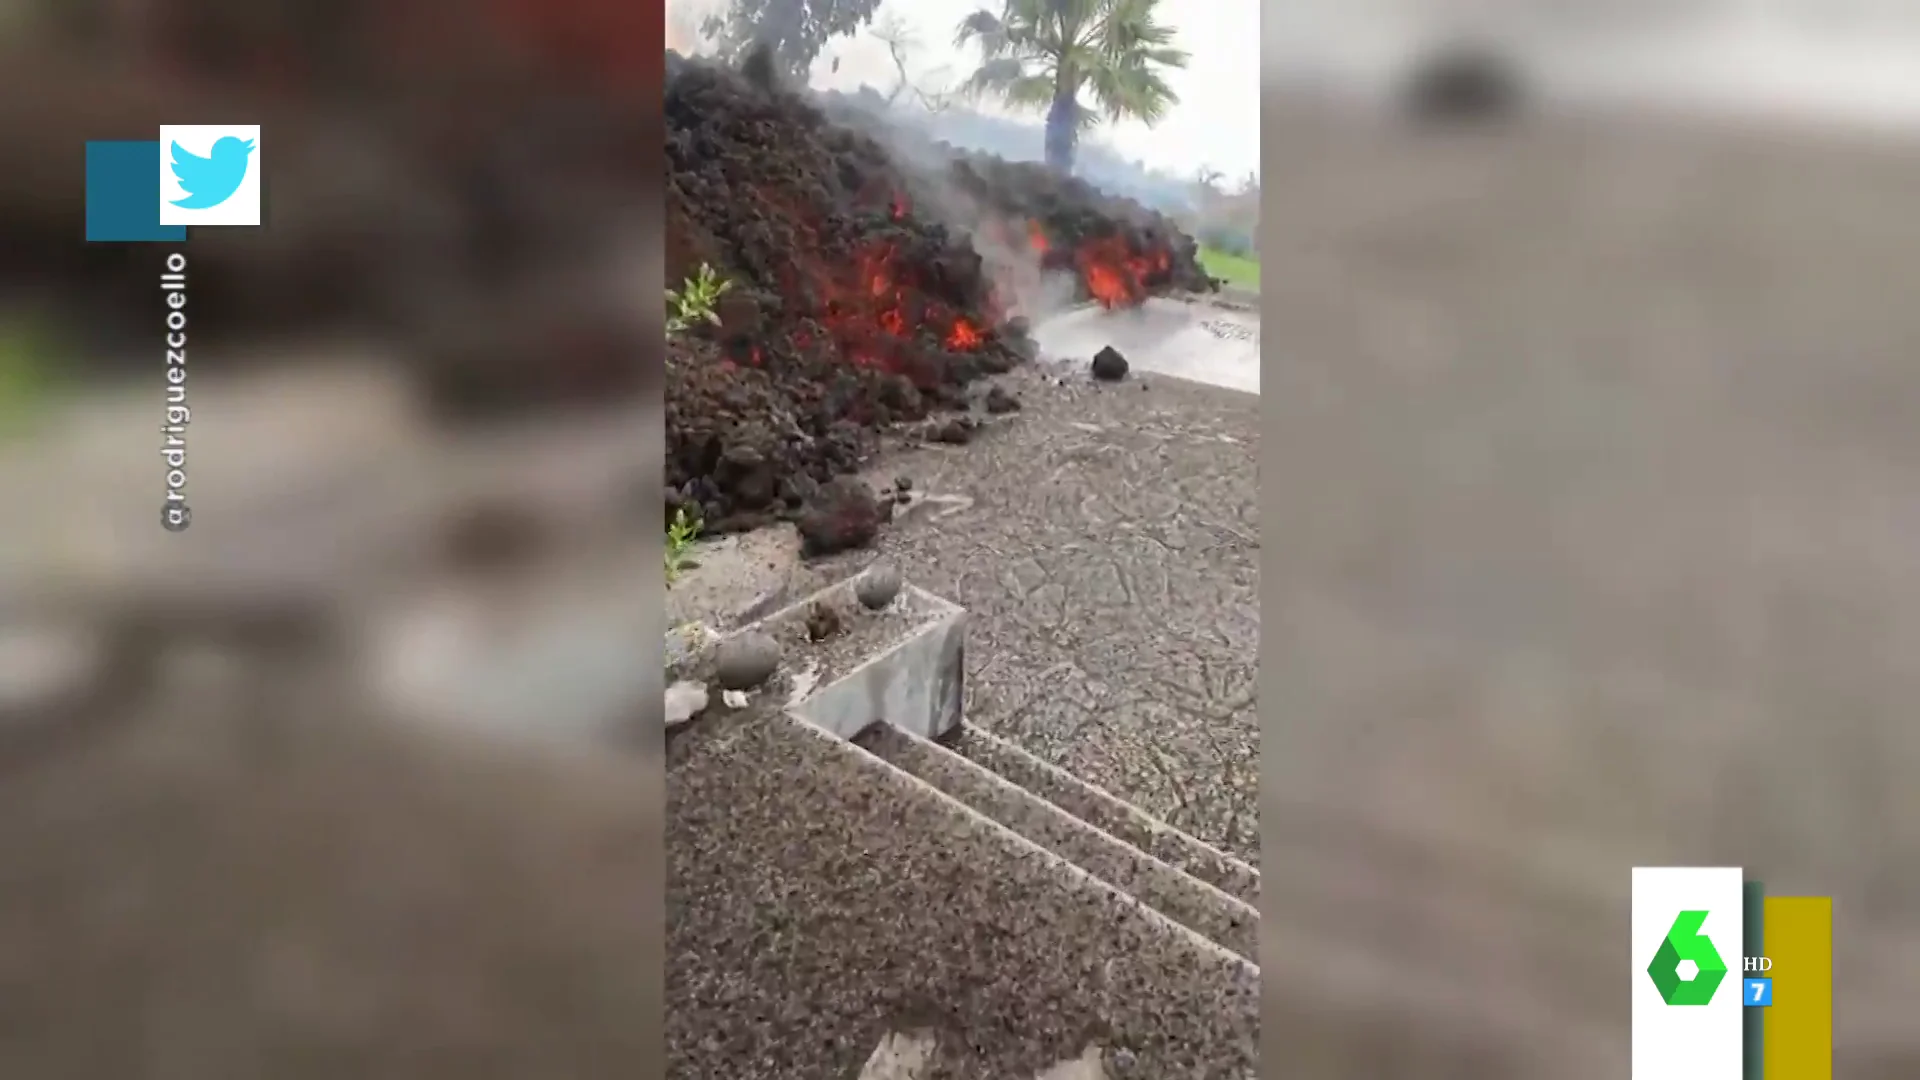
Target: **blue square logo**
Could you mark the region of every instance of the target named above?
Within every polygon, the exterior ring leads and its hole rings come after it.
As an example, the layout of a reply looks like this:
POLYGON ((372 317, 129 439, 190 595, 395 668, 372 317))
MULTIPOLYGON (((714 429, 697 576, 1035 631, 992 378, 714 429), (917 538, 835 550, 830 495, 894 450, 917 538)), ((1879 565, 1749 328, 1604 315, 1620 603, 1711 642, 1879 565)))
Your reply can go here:
POLYGON ((1773 990, 1771 978, 1748 978, 1743 980, 1743 1004, 1748 1007, 1767 1007, 1772 1005, 1773 990))
POLYGON ((153 141, 91 141, 85 144, 85 213, 86 241, 93 242, 144 243, 159 242, 179 243, 188 239, 185 225, 162 225, 160 218, 160 143, 153 141))

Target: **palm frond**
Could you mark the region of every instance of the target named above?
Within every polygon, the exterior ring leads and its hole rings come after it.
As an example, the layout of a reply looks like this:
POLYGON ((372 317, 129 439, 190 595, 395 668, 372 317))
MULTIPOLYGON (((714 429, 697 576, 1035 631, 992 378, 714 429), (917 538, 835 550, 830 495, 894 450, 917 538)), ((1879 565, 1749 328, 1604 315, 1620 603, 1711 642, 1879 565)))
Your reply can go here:
POLYGON ((1041 22, 1047 31, 1042 35, 1052 51, 1064 52, 1083 42, 1090 30, 1098 25, 1106 0, 1039 0, 1046 7, 1046 16, 1041 22))
POLYGON ((1097 43, 1103 51, 1115 56, 1130 55, 1142 50, 1170 46, 1176 35, 1174 28, 1160 23, 1156 17, 1158 0, 1104 0, 1100 17, 1096 23, 1097 43))
POLYGON ((1011 82, 1002 92, 1006 103, 1016 108, 1031 109, 1044 109, 1051 105, 1056 91, 1055 80, 1049 73, 1031 73, 1011 82))
POLYGON ((962 84, 959 92, 976 99, 989 93, 1004 97, 1012 105, 1016 93, 1027 94, 1031 92, 1027 84, 1036 80, 1045 81, 1041 76, 1029 70, 1025 61, 1014 57, 1003 57, 984 61, 962 84))
POLYGON ((1151 125, 1159 121, 1179 100, 1178 96, 1154 68, 1136 60, 1104 63, 1088 73, 1088 82, 1101 111, 1111 120, 1134 119, 1151 125))
POLYGON ((1008 28, 1001 18, 983 9, 975 11, 962 19, 955 29, 954 46, 959 49, 973 42, 978 44, 984 57, 991 58, 1007 53, 1010 45, 1008 28))

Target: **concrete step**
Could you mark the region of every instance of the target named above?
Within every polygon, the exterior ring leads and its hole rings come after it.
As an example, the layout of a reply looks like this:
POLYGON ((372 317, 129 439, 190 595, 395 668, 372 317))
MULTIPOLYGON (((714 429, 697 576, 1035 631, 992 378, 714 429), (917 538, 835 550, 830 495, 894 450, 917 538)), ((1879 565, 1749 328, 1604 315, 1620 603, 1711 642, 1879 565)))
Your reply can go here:
POLYGON ((874 724, 853 739, 858 746, 1126 894, 1164 916, 1257 965, 1259 957, 1259 913, 1253 906, 1109 833, 991 769, 944 746, 886 724, 874 724))
POLYGON ((942 742, 955 752, 1105 833, 1232 896, 1258 911, 1260 905, 1260 870, 1148 814, 1137 807, 1028 752, 1014 744, 975 727, 965 726, 942 742))
POLYGON ((1110 1076, 1198 1076, 1250 1080, 1259 1072, 1260 978, 1258 967, 890 763, 784 710, 761 708, 704 717, 675 735, 667 751, 667 1075, 733 1077, 852 1076, 904 1039, 914 1044, 912 1077, 1055 1077, 1062 1063, 1092 1059, 1110 1076))

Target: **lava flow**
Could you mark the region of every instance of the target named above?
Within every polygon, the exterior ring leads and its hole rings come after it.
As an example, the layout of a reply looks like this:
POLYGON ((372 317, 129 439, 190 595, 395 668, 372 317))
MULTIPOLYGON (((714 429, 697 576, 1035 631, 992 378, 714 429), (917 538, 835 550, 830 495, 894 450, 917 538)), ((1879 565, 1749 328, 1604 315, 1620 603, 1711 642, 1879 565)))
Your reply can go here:
MULTIPOLYGON (((905 260, 898 244, 882 240, 865 248, 853 261, 849 279, 835 280, 831 277, 812 283, 816 291, 827 297, 819 320, 849 362, 911 377, 918 383, 930 369, 915 355, 933 341, 949 352, 972 353, 988 345, 988 335, 979 324, 938 298, 936 290, 928 288, 929 262, 905 260)), ((895 194, 890 201, 890 217, 903 221, 908 213, 906 199, 895 194)))
POLYGON ((1085 240, 1071 249, 1057 246, 1050 241, 1045 227, 1039 221, 1029 221, 1027 231, 1029 248, 1039 255, 1043 269, 1073 270, 1086 294, 1109 309, 1139 305, 1158 287, 1170 282, 1173 252, 1164 248, 1151 248, 1142 254, 1125 235, 1117 233, 1085 240))
POLYGON ((970 382, 1012 368, 1032 347, 1007 316, 1047 268, 1074 280, 1078 295, 1118 307, 1159 291, 1201 291, 1212 285, 1196 262, 1197 243, 1163 216, 1032 163, 1008 163, 930 146, 911 172, 865 130, 880 122, 869 116, 836 123, 832 99, 769 86, 722 64, 669 55, 664 108, 666 127, 665 269, 672 288, 709 266, 731 286, 708 322, 668 336, 665 396, 667 511, 696 513, 708 534, 738 531, 801 512, 825 482, 860 467, 885 427, 971 406, 970 382), (959 228, 923 204, 937 191, 942 209, 966 208, 977 230, 959 228))
POLYGON ((1075 264, 1089 293, 1109 309, 1140 304, 1147 298, 1152 286, 1163 280, 1170 266, 1170 254, 1163 250, 1137 254, 1122 236, 1113 236, 1082 244, 1074 253, 1075 264))

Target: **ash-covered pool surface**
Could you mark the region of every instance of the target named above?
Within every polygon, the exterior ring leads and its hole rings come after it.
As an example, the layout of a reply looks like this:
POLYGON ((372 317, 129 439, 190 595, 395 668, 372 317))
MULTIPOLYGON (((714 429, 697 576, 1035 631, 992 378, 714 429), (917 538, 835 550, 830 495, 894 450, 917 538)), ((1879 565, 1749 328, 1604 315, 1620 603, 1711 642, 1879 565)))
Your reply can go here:
POLYGON ((1125 356, 1132 371, 1165 375, 1248 393, 1260 393, 1260 320, 1257 312, 1196 301, 1154 297, 1133 308, 1110 310, 1097 306, 1078 307, 1035 323, 1031 334, 1044 356, 1056 359, 1085 359, 1110 345, 1125 356))

